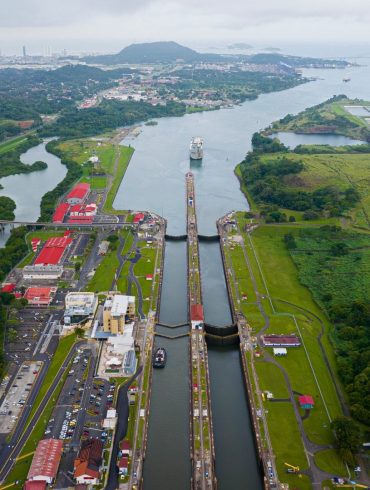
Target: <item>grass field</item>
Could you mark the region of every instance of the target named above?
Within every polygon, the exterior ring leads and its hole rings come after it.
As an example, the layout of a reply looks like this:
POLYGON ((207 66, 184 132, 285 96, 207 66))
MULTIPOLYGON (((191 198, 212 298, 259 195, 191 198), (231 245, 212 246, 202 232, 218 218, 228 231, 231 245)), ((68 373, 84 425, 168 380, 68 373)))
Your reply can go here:
POLYGON ((21 136, 8 141, 1 143, 0 144, 0 155, 5 153, 15 148, 21 143, 25 141, 26 141, 27 137, 23 136, 21 136))
MULTIPOLYGON (((292 389, 299 393, 313 395, 316 404, 308 418, 303 421, 306 434, 314 442, 321 444, 333 444, 333 437, 330 427, 330 421, 342 413, 333 381, 321 353, 317 338, 323 328, 322 344, 327 352, 328 359, 335 371, 334 355, 328 336, 330 325, 325 315, 314 300, 309 290, 299 282, 297 269, 283 241, 284 235, 289 232, 299 233, 299 227, 286 225, 272 226, 261 226, 253 232, 251 240, 243 233, 247 254, 259 294, 272 297, 272 303, 265 297, 262 301, 270 323, 267 333, 298 333, 303 340, 306 348, 290 349, 287 356, 278 360, 288 375, 292 389)), ((284 460, 299 466, 307 464, 291 402, 266 402, 269 429, 277 459, 279 473, 281 477, 285 473, 284 460), (288 420, 290 428, 279 442, 278 431, 288 420)), ((246 263, 242 248, 235 237, 231 246, 226 249, 227 255, 231 261, 237 281, 240 297, 244 295, 240 306, 253 330, 257 332, 265 325, 265 321, 257 306, 255 289, 246 263)), ((281 372, 276 366, 265 362, 263 357, 255 362, 261 389, 271 391, 276 398, 289 398, 286 384, 281 372)), ((242 231, 246 222, 243 213, 239 213, 237 220, 242 231)), ((284 477, 281 481, 289 481, 284 477)))
MULTIPOLYGON (((309 191, 328 186, 335 186, 340 189, 344 190, 352 186, 358 191, 361 197, 361 201, 350 212, 354 224, 361 227, 370 228, 370 195, 369 191, 370 183, 370 154, 355 154, 351 153, 341 154, 336 153, 332 154, 323 154, 303 155, 290 153, 283 156, 290 160, 303 162, 305 167, 303 171, 298 174, 285 177, 285 182, 290 189, 309 191)), ((277 154, 271 155, 269 154, 262 157, 262 160, 272 162, 282 156, 282 154, 277 154)), ((288 210, 289 215, 293 213, 288 210)))
POLYGON ((59 145, 66 157, 71 159, 82 166, 83 170, 83 174, 81 181, 90 183, 92 189, 103 189, 107 186, 109 176, 112 180, 111 186, 108 193, 106 202, 104 206, 104 212, 111 213, 116 212, 113 208, 113 203, 117 192, 127 168, 134 149, 104 141, 99 141, 88 139, 79 139, 62 142, 59 145), (99 163, 96 168, 99 174, 106 174, 106 176, 102 175, 96 176, 91 175, 91 165, 86 165, 90 157, 96 154, 99 158, 99 163), (115 173, 115 163, 118 158, 117 169, 115 173))

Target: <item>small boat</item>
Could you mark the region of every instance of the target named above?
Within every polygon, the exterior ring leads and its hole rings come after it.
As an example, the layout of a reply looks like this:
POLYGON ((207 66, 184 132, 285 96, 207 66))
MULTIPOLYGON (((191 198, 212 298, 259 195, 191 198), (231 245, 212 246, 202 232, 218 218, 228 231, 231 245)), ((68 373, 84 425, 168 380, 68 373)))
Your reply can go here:
POLYGON ((344 77, 343 80, 343 82, 350 82, 351 80, 351 78, 349 77, 344 77))
POLYGON ((153 367, 158 368, 164 368, 166 364, 167 358, 167 354, 165 349, 161 347, 155 351, 153 358, 153 367))

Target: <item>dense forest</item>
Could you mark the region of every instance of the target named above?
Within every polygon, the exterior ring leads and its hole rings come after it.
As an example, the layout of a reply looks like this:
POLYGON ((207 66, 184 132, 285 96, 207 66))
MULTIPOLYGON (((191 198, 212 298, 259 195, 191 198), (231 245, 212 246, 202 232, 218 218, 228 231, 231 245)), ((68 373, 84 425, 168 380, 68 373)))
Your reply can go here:
POLYGON ((52 140, 46 144, 46 150, 60 157, 61 161, 67 168, 67 173, 63 180, 52 190, 46 193, 42 198, 40 206, 41 215, 37 221, 43 222, 50 221, 55 210, 57 201, 62 195, 66 193, 71 186, 82 176, 82 167, 72 160, 66 159, 58 147, 58 141, 52 140))
POLYGON ((0 196, 0 220, 14 220, 15 216, 14 211, 16 209, 16 205, 14 201, 10 198, 6 196, 0 196))
POLYGON ((61 116, 51 125, 44 128, 43 134, 48 136, 73 137, 83 137, 95 135, 121 126, 130 125, 138 122, 160 117, 181 116, 185 114, 186 110, 185 105, 175 102, 170 101, 165 105, 158 105, 154 106, 144 102, 109 100, 104 100, 99 106, 87 109, 81 110, 74 108, 63 112, 61 116))
POLYGON ((20 155, 41 142, 40 138, 34 135, 26 136, 22 142, 12 149, 0 154, 0 178, 16 174, 25 173, 29 173, 47 168, 47 163, 39 161, 35 162, 31 165, 28 165, 21 162, 20 155))
POLYGON ((298 269, 301 282, 311 290, 315 299, 325 310, 334 326, 331 336, 336 351, 338 371, 349 398, 349 405, 353 417, 365 424, 370 425, 370 262, 370 239, 368 235, 346 231, 339 227, 326 225, 316 229, 303 229, 285 236, 285 242, 298 269))
POLYGON ((80 65, 74 66, 70 65, 55 70, 15 69, 11 68, 0 71, 0 119, 9 119, 18 120, 33 119, 37 122, 41 123, 40 114, 52 114, 75 106, 75 102, 100 90, 114 86, 116 82, 127 70, 122 69, 106 71, 97 68, 80 65))

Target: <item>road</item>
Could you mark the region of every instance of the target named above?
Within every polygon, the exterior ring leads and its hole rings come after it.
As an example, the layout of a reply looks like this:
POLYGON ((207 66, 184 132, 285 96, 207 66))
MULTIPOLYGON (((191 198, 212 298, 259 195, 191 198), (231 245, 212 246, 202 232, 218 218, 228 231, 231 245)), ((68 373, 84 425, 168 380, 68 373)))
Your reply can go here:
POLYGON ((74 356, 78 348, 83 345, 86 341, 80 341, 75 344, 60 367, 53 381, 36 411, 33 416, 30 422, 26 425, 27 420, 38 393, 44 380, 45 376, 50 364, 50 358, 48 354, 44 354, 37 356, 43 360, 44 364, 43 368, 40 372, 31 393, 27 404, 17 424, 15 431, 13 432, 11 440, 8 446, 4 447, 0 454, 0 460, 2 465, 0 469, 0 481, 3 482, 11 470, 16 459, 19 455, 33 430, 50 398, 53 396, 53 393, 70 362, 74 356))

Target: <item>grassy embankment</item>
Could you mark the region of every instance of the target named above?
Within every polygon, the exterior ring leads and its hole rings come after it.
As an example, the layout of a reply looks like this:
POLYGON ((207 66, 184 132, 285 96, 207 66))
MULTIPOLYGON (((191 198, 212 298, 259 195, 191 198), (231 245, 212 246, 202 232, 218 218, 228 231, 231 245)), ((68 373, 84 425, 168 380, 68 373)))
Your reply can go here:
MULTIPOLYGON (((322 341, 330 361, 334 362, 333 354, 328 338, 329 322, 315 303, 309 291, 299 283, 296 269, 283 241, 284 234, 291 230, 295 231, 296 227, 287 225, 274 227, 266 226, 258 228, 253 234, 251 244, 247 236, 243 233, 247 253, 259 293, 265 296, 262 303, 269 317, 270 326, 267 332, 274 333, 288 333, 297 332, 305 342, 306 352, 302 348, 289 351, 287 358, 279 358, 279 363, 288 375, 291 388, 299 393, 312 395, 315 400, 315 407, 311 414, 303 422, 306 433, 311 440, 319 444, 333 444, 333 438, 330 428, 330 420, 341 414, 340 406, 332 379, 321 354, 317 339, 321 331, 322 325, 314 315, 320 318, 324 326, 322 341), (277 300, 289 301, 295 305, 286 305, 277 300), (310 314, 301 311, 298 307, 310 310, 310 314), (254 245, 259 261, 255 257, 252 244, 254 245), (275 299, 270 303, 268 296, 275 299)), ((307 462, 292 405, 289 401, 275 402, 265 401, 270 435, 277 459, 277 467, 281 481, 293 484, 298 483, 297 477, 286 473, 284 461, 307 469, 307 462), (285 427, 283 439, 281 435, 281 427, 285 427)), ((256 296, 241 246, 235 242, 227 251, 235 273, 240 297, 247 297, 239 304, 255 333, 264 326, 265 322, 255 302, 256 296)), ((255 361, 261 390, 271 391, 275 398, 289 399, 286 383, 282 373, 277 366, 265 362, 263 357, 255 361)), ((342 468, 341 474, 345 474, 345 468, 335 453, 329 456, 342 468)), ((246 223, 240 214, 238 220, 242 230, 246 223)), ((320 463, 328 457, 329 453, 321 457, 320 463)), ((303 482, 300 478, 300 488, 303 482)))
POLYGON ((58 145, 67 158, 71 159, 82 166, 83 174, 80 181, 90 183, 92 189, 100 190, 104 190, 109 186, 103 212, 119 214, 124 212, 113 210, 113 203, 116 195, 129 163, 134 150, 133 148, 113 144, 109 142, 99 142, 95 140, 87 139, 76 140, 64 141, 58 145), (92 163, 88 163, 89 158, 94 154, 98 156, 99 162, 96 166, 94 175, 92 163))
MULTIPOLYGON (((32 461, 33 453, 38 442, 42 438, 48 422, 68 374, 68 368, 63 373, 60 380, 51 397, 47 403, 40 417, 36 423, 30 435, 20 453, 18 459, 13 468, 6 478, 5 485, 9 485, 16 481, 20 483, 11 487, 15 489, 22 488, 32 461)), ((72 348, 76 340, 75 334, 61 339, 52 360, 42 385, 37 396, 25 426, 27 427, 55 378, 59 370, 72 348)))

